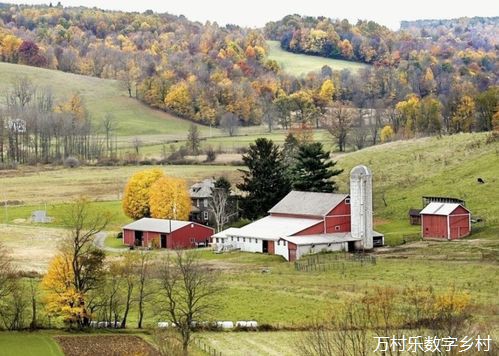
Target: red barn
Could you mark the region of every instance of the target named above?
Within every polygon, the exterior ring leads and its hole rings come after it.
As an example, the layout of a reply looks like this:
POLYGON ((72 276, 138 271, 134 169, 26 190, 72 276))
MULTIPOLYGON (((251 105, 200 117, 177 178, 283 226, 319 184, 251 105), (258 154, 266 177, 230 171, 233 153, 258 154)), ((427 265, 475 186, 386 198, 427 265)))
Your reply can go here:
POLYGON ((154 247, 174 249, 177 248, 191 248, 201 246, 206 246, 214 232, 212 228, 194 222, 173 220, 148 218, 143 218, 123 227, 123 243, 130 246, 154 247))
POLYGON ((471 232, 471 215, 470 211, 460 204, 456 203, 444 203, 432 202, 425 207, 420 213, 421 217, 422 233, 422 238, 442 238, 450 240, 468 236, 471 232))

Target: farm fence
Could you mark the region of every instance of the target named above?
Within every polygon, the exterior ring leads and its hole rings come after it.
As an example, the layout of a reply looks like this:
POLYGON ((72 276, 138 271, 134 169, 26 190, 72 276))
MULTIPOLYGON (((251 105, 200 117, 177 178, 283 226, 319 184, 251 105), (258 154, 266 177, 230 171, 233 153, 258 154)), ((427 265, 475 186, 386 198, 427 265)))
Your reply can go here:
POLYGON ((299 261, 295 261, 295 270, 299 271, 310 272, 316 271, 323 272, 330 270, 345 270, 345 264, 352 263, 357 263, 362 266, 367 265, 376 265, 376 257, 371 255, 363 254, 318 254, 309 256, 305 259, 299 261))
POLYGON ((198 348, 207 354, 211 356, 223 356, 222 352, 217 350, 211 346, 205 343, 204 342, 202 339, 196 338, 195 337, 194 342, 198 348))

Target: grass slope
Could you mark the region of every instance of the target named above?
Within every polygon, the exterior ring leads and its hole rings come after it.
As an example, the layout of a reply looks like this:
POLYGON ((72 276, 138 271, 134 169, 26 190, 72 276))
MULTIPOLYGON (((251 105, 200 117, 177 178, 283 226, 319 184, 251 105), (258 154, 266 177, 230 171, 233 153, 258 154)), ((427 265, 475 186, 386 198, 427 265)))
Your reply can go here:
POLYGON ((410 227, 407 216, 409 208, 421 208, 423 195, 458 197, 465 200, 467 206, 474 215, 484 219, 486 225, 477 236, 484 237, 499 237, 499 205, 496 200, 499 195, 499 142, 486 143, 488 133, 479 134, 465 134, 400 141, 377 146, 340 156, 338 166, 346 170, 339 178, 340 191, 347 191, 348 172, 357 164, 364 164, 370 167, 373 173, 374 207, 377 220, 377 228, 390 235, 418 232, 420 227, 410 227), (485 184, 477 184, 478 176, 485 180, 485 184))
POLYGON ((279 41, 266 41, 269 48, 269 58, 278 62, 279 64, 287 73, 298 76, 302 76, 310 72, 320 70, 325 64, 334 70, 338 70, 340 71, 344 69, 355 71, 367 67, 367 65, 362 63, 348 61, 308 55, 302 54, 297 54, 286 51, 281 48, 279 41))
POLYGON ((50 334, 39 332, 35 333, 13 332, 0 332, 0 355, 5 356, 62 356, 63 354, 61 350, 50 334))
MULTIPOLYGON (((112 113, 119 123, 117 128, 119 135, 127 136, 163 134, 171 138, 178 138, 179 134, 183 137, 192 123, 159 110, 154 110, 134 99, 127 96, 126 92, 120 85, 118 81, 73 74, 59 71, 7 63, 0 63, 0 92, 8 88, 17 77, 27 76, 39 88, 50 87, 58 102, 77 92, 83 97, 92 120, 99 122, 106 113, 112 113)), ((199 126, 203 135, 208 135, 210 128, 203 126, 199 126)), ((5 99, 0 98, 0 104, 5 99)), ((211 130, 217 132, 219 130, 211 130)))

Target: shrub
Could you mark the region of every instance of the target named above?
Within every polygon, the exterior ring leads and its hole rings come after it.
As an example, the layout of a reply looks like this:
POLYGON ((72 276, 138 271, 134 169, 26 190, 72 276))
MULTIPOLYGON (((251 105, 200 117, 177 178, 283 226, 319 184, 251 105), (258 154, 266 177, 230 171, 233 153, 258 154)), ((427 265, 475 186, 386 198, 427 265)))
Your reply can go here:
POLYGON ((69 168, 76 168, 80 166, 80 162, 77 157, 72 156, 68 156, 63 162, 64 167, 69 168))
POLYGON ((214 162, 216 159, 217 154, 216 153, 214 149, 210 146, 206 149, 206 162, 214 162))

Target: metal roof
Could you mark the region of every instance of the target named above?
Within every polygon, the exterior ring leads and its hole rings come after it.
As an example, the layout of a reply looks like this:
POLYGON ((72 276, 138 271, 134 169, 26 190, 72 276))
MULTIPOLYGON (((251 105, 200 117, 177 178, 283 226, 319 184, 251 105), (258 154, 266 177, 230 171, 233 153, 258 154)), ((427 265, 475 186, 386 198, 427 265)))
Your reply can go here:
POLYGON ((341 194, 297 191, 292 191, 282 199, 282 200, 269 210, 269 213, 291 214, 315 216, 324 216, 334 208, 349 195, 345 194, 341 194))
MULTIPOLYGON (((442 203, 432 202, 427 205, 420 213, 421 215, 425 214, 438 215, 442 215, 446 216, 451 214, 457 207, 462 206, 461 204, 453 203, 442 203)), ((463 208, 467 210, 467 209, 463 207, 463 208)))
POLYGON ((189 189, 189 193, 191 198, 208 198, 212 196, 212 190, 214 187, 214 180, 212 179, 206 179, 201 182, 196 183, 192 185, 189 189))
POLYGON ((219 232, 211 236, 214 238, 226 238, 229 236, 237 236, 237 232, 239 231, 239 228, 236 228, 232 227, 225 230, 219 232))
POLYGON ((172 231, 174 231, 193 223, 189 221, 184 221, 164 219, 146 218, 142 218, 123 227, 123 229, 133 230, 140 231, 147 231, 165 233, 169 233, 172 231), (171 231, 169 230, 171 225, 171 231))
POLYGON ((294 244, 299 245, 324 244, 342 243, 352 241, 360 241, 360 238, 353 238, 350 232, 343 232, 341 233, 318 234, 314 235, 292 236, 283 237, 283 239, 294 244))
POLYGON ((282 217, 267 216, 241 228, 232 230, 228 229, 221 232, 228 236, 254 238, 269 240, 277 240, 283 237, 295 234, 305 229, 322 222, 322 220, 316 219, 306 219, 282 217))

